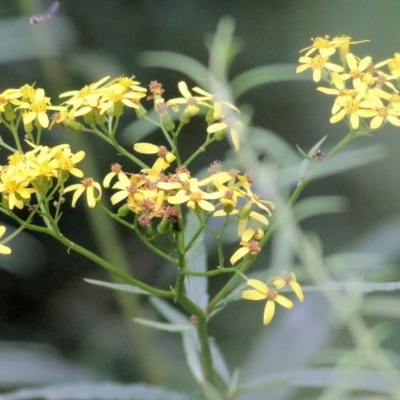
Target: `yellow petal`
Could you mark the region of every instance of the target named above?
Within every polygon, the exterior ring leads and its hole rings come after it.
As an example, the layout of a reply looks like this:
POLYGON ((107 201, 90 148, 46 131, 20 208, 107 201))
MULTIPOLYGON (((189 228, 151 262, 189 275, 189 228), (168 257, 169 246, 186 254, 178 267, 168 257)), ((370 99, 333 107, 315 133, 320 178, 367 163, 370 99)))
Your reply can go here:
POLYGON ((250 279, 245 283, 250 286, 254 288, 263 293, 267 294, 269 291, 269 290, 268 286, 261 281, 256 279, 250 279))
POLYGON ((304 295, 300 285, 299 284, 299 283, 295 281, 292 281, 289 283, 299 300, 302 302, 304 301, 304 295))
POLYGON ((270 300, 268 300, 264 310, 263 320, 263 324, 266 325, 270 323, 274 315, 275 311, 275 302, 270 300))
POLYGON ((136 151, 143 154, 157 154, 159 150, 159 146, 153 145, 155 144, 145 143, 136 143, 133 147, 135 151, 136 151))
POLYGON ((249 249, 246 247, 241 247, 234 253, 230 259, 230 263, 233 265, 240 259, 244 257, 245 255, 249 253, 249 249))
POLYGON ((292 301, 287 298, 283 296, 278 294, 275 298, 275 302, 279 303, 281 305, 286 308, 291 309, 293 306, 294 305, 292 301))
POLYGON ((266 295, 256 290, 247 290, 242 292, 242 298, 249 300, 261 300, 266 298, 266 295))

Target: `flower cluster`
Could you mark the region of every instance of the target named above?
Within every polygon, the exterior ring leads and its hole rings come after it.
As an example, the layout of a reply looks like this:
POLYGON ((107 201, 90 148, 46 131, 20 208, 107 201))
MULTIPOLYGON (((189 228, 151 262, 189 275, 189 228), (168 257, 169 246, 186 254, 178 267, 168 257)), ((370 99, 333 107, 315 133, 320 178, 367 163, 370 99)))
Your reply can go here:
MULTIPOLYGON (((284 296, 280 294, 275 290, 271 290, 266 284, 259 280, 255 279, 248 279, 246 283, 254 289, 243 291, 242 294, 242 298, 249 300, 261 300, 268 299, 264 309, 263 324, 266 325, 270 323, 275 313, 275 302, 286 308, 291 309, 294 303, 284 296)), ((300 301, 304 301, 304 297, 303 292, 298 282, 294 273, 285 271, 278 277, 273 279, 272 284, 277 289, 281 289, 287 284, 291 286, 300 301)))
MULTIPOLYGON (((164 220, 163 228, 156 228, 165 230, 165 221, 171 222, 171 226, 182 217, 178 206, 185 204, 199 216, 201 212, 211 213, 216 217, 238 216, 240 236, 246 236, 245 230, 249 220, 254 220, 268 226, 268 218, 253 209, 257 207, 269 215, 274 207, 274 202, 260 199, 258 195, 252 192, 250 174, 240 175, 238 171, 234 170, 228 172, 220 171, 214 166, 214 172, 207 178, 200 180, 191 176, 189 169, 183 166, 176 169, 175 173, 165 174, 164 170, 174 160, 174 156, 166 150, 164 146, 160 146, 157 153, 158 157, 153 166, 148 170, 135 174, 124 173, 120 164, 113 164, 110 172, 105 178, 103 184, 106 188, 111 185, 111 181, 115 176, 118 180, 111 188, 119 190, 110 198, 113 205, 125 200, 125 208, 139 215, 139 224, 148 229, 153 218, 160 218, 164 220)), ((136 143, 134 149, 144 153, 156 153, 154 145, 146 143, 136 143)), ((240 252, 240 256, 231 257, 232 264, 247 254, 240 252)), ((263 231, 259 229, 259 237, 263 231)))
POLYGON ((11 210, 15 207, 21 209, 25 206, 30 206, 31 197, 35 192, 43 198, 54 187, 54 180, 60 186, 68 178, 69 174, 79 177, 83 177, 83 172, 76 167, 76 164, 84 158, 85 154, 82 150, 73 154, 68 144, 63 144, 53 147, 41 146, 36 146, 28 142, 33 149, 23 154, 17 151, 8 157, 8 164, 1 167, 0 174, 0 191, 2 198, 2 206, 11 210))
POLYGON ((328 83, 330 87, 318 87, 317 90, 329 95, 336 95, 332 111, 331 123, 335 123, 344 119, 352 130, 368 131, 378 129, 387 123, 400 127, 400 99, 399 90, 391 81, 398 84, 400 76, 400 54, 396 53, 392 59, 388 59, 374 64, 371 57, 367 56, 362 59, 350 52, 350 45, 367 41, 352 42, 350 37, 346 36, 337 37, 331 40, 326 36, 313 39, 313 45, 301 51, 306 51, 306 55, 299 58, 300 65, 295 72, 300 73, 310 68, 313 72, 313 80, 318 83, 321 79, 328 83), (340 65, 331 61, 333 55, 338 55, 340 65), (389 69, 386 73, 380 69, 385 66, 389 69), (315 52, 319 53, 313 57, 309 56, 315 52))

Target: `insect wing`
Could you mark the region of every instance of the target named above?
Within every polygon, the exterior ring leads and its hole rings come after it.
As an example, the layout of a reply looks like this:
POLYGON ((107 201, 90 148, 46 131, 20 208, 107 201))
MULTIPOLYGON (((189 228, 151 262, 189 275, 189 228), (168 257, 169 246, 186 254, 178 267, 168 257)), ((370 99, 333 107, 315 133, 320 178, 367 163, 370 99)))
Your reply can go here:
POLYGON ((29 20, 31 25, 41 22, 45 20, 51 19, 59 7, 60 3, 59 1, 54 1, 44 13, 32 16, 29 20))
POLYGON ((60 3, 59 1, 54 1, 49 7, 43 14, 44 16, 48 18, 53 16, 59 7, 60 3))

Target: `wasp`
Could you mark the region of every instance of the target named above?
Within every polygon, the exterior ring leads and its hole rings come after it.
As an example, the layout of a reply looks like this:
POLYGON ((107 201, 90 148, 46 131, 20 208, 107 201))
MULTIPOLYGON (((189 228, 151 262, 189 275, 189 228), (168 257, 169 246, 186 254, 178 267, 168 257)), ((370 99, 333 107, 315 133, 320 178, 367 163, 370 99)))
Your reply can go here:
POLYGON ((59 7, 60 3, 59 1, 54 1, 44 13, 32 16, 29 20, 31 25, 32 25, 51 19, 59 7))

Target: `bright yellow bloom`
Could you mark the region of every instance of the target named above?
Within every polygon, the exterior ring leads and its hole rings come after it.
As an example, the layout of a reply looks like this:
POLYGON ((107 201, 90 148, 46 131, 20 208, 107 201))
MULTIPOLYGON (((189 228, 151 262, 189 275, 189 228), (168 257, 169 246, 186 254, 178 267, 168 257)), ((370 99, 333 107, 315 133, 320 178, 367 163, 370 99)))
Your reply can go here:
POLYGON ((158 158, 150 170, 148 175, 156 176, 160 176, 161 172, 168 168, 173 161, 177 158, 170 152, 169 152, 165 146, 157 146, 153 144, 147 143, 136 143, 133 148, 136 151, 143 154, 157 154, 158 158))
POLYGON ((323 57, 329 57, 335 53, 336 49, 331 43, 329 40, 329 36, 325 34, 325 37, 321 37, 311 38, 312 42, 313 40, 313 45, 300 50, 300 53, 304 51, 308 50, 305 55, 305 58, 309 56, 314 52, 318 50, 319 54, 323 57))
MULTIPOLYGON (((396 126, 400 126, 399 112, 391 108, 386 107, 380 98, 376 96, 368 100, 366 100, 361 103, 361 107, 365 108, 363 117, 373 117, 370 123, 370 129, 377 129, 381 127, 384 122, 388 122, 396 126)), ((373 90, 370 90, 370 93, 373 93, 373 90)))
MULTIPOLYGON (((111 77, 107 76, 94 83, 87 85, 83 88, 79 90, 70 91, 64 93, 59 96, 60 98, 67 97, 72 97, 64 103, 72 106, 74 110, 77 110, 84 106, 84 108, 89 108, 89 112, 91 108, 97 107, 100 96, 104 93, 107 89, 103 87, 100 89, 101 85, 111 77)), ((83 115, 82 113, 78 115, 83 115)))
POLYGON ((198 180, 195 178, 191 178, 189 181, 189 187, 186 189, 182 189, 178 191, 175 195, 168 197, 168 202, 172 204, 178 204, 187 203, 188 208, 196 209, 197 206, 206 211, 211 212, 215 211, 215 206, 207 200, 212 200, 221 198, 225 194, 222 192, 213 192, 211 193, 200 190, 198 184, 198 180), (189 194, 186 193, 189 192, 189 194))
POLYGON ((108 89, 115 93, 119 93, 138 92, 146 93, 147 89, 138 85, 141 83, 132 79, 136 77, 132 75, 131 78, 126 77, 122 76, 110 82, 106 85, 108 89), (114 82, 117 81, 116 83, 114 82))
POLYGON ((264 232, 260 229, 255 230, 250 228, 245 230, 241 238, 240 246, 243 246, 236 251, 230 258, 230 263, 233 265, 240 259, 249 254, 255 255, 259 253, 261 249, 258 242, 263 236, 264 232))
POLYGON ((72 202, 72 207, 75 207, 78 199, 86 190, 87 203, 90 208, 94 208, 97 202, 101 197, 101 188, 100 184, 96 182, 91 178, 84 178, 80 184, 74 184, 64 189, 63 193, 68 193, 66 192, 74 191, 72 202), (97 195, 95 194, 97 190, 97 195))
POLYGON ((209 101, 212 103, 213 113, 213 119, 216 120, 220 119, 221 117, 225 117, 226 113, 226 110, 224 110, 224 106, 226 108, 227 107, 235 111, 240 114, 240 112, 238 108, 231 103, 224 101, 220 100, 217 95, 216 95, 209 93, 202 89, 198 87, 194 87, 192 90, 197 93, 198 93, 204 97, 202 98, 209 101))
POLYGON ((297 66, 296 73, 300 73, 304 71, 309 68, 313 70, 313 81, 318 82, 321 80, 322 70, 327 69, 336 72, 343 72, 343 67, 337 65, 329 62, 329 57, 322 57, 321 55, 317 55, 317 56, 313 58, 307 57, 300 57, 299 62, 304 65, 297 66))
POLYGON ((83 177, 84 173, 76 167, 76 163, 80 162, 85 156, 85 152, 81 150, 74 154, 72 153, 70 147, 66 144, 62 144, 64 145, 59 145, 55 147, 56 151, 54 158, 58 161, 60 169, 68 172, 77 177, 83 177))
POLYGON ((350 44, 357 44, 362 43, 369 42, 369 40, 364 40, 360 41, 352 42, 350 36, 343 35, 338 37, 334 37, 331 41, 331 43, 334 47, 338 48, 340 53, 344 55, 345 55, 349 52, 350 44))
POLYGON ((366 85, 360 82, 360 89, 355 97, 352 93, 351 95, 340 96, 336 99, 332 112, 334 115, 330 118, 330 122, 334 123, 338 122, 347 116, 349 118, 350 126, 354 129, 358 129, 360 122, 360 117, 367 117, 369 116, 367 112, 361 108, 362 104, 362 100, 364 99, 366 92, 366 85))
MULTIPOLYGON (((2 244, 0 244, 0 254, 4 254, 6 255, 11 254, 12 251, 11 248, 2 244)), ((0 239, 3 236, 6 231, 6 227, 4 226, 0 226, 0 239)))
POLYGON ((60 111, 65 110, 65 107, 55 106, 51 106, 50 99, 51 98, 45 97, 45 93, 43 89, 39 88, 35 92, 33 99, 29 102, 24 102, 18 101, 19 107, 18 105, 17 109, 23 109, 28 110, 22 114, 23 120, 24 125, 28 125, 36 120, 43 128, 47 128, 49 125, 49 118, 46 112, 48 110, 55 110, 60 111))
POLYGON ((199 104, 208 107, 212 107, 208 103, 204 101, 207 98, 203 97, 197 97, 192 95, 189 90, 186 83, 182 80, 178 85, 179 90, 183 97, 179 98, 170 99, 167 103, 168 105, 172 105, 174 110, 178 111, 179 107, 177 106, 180 104, 186 104, 185 112, 190 116, 193 116, 199 112, 199 104))
POLYGON ((304 301, 304 295, 300 285, 299 284, 295 275, 293 272, 284 271, 281 275, 273 280, 273 284, 277 289, 281 289, 282 288, 287 284, 289 284, 292 288, 299 300, 302 302, 304 301))
POLYGON ((275 311, 275 302, 289 309, 293 308, 293 304, 290 300, 274 291, 269 289, 267 285, 260 281, 255 279, 250 279, 246 281, 248 285, 254 288, 253 290, 247 290, 242 292, 242 298, 249 300, 259 300, 268 299, 264 311, 263 320, 263 324, 266 325, 270 323, 274 315, 275 311))
POLYGON ((358 62, 356 58, 351 52, 346 55, 346 60, 349 68, 349 72, 341 75, 342 79, 345 80, 352 78, 354 81, 355 88, 360 84, 362 76, 363 76, 367 68, 372 62, 372 57, 368 56, 359 61, 358 62))
POLYGON ((228 130, 230 134, 232 142, 236 151, 238 151, 240 147, 240 132, 244 130, 244 125, 240 121, 234 120, 236 121, 229 121, 228 120, 221 122, 217 122, 211 125, 207 129, 207 133, 210 134, 225 130, 228 130))

